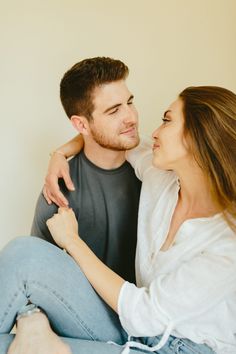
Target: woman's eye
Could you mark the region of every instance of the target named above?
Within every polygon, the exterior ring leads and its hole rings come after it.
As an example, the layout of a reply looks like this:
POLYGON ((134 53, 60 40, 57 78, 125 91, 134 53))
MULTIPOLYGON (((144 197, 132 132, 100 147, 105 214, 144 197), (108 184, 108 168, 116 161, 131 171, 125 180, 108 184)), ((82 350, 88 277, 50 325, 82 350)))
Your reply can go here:
POLYGON ((133 101, 131 101, 127 103, 129 104, 127 105, 132 105, 133 103, 133 101))
POLYGON ((166 118, 162 118, 162 120, 164 124, 168 122, 170 122, 170 120, 166 118))

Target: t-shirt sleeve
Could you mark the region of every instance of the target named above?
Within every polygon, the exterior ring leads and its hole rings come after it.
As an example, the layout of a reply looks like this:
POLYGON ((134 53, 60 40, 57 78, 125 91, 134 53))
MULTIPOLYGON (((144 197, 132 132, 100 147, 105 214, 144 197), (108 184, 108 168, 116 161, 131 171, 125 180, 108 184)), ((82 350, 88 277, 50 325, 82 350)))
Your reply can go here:
POLYGON ((50 218, 56 213, 58 209, 56 205, 54 204, 48 205, 42 193, 41 193, 38 198, 36 205, 35 212, 32 225, 30 235, 35 236, 55 244, 55 243, 48 228, 46 224, 46 221, 50 218))
POLYGON ((129 150, 126 151, 126 157, 127 161, 131 164, 135 171, 137 177, 142 181, 143 179, 144 173, 149 169, 153 167, 152 164, 152 142, 150 138, 144 137, 146 138, 141 138, 141 140, 139 144, 136 148, 129 150))
MULTIPOLYGON (((163 333, 169 324, 185 318, 193 318, 212 307, 224 298, 227 294, 236 290, 236 267, 235 254, 231 256, 224 256, 205 251, 187 262, 183 262, 176 270, 168 274, 163 274, 159 276, 152 282, 148 288, 138 288, 133 284, 126 282, 123 286, 120 293, 118 303, 118 312, 122 325, 129 335, 134 336, 154 336, 163 333)), ((235 246, 233 252, 236 252, 235 246)))

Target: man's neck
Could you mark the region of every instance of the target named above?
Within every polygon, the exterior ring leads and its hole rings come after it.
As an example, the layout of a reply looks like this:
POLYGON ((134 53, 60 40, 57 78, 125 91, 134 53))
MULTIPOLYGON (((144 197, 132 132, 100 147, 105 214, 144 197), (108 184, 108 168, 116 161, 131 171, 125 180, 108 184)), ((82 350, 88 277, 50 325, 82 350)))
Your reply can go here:
POLYGON ((125 161, 125 151, 117 151, 101 147, 100 145, 91 143, 92 142, 85 142, 84 148, 84 152, 87 158, 93 163, 97 166, 104 169, 114 169, 120 167, 125 161))

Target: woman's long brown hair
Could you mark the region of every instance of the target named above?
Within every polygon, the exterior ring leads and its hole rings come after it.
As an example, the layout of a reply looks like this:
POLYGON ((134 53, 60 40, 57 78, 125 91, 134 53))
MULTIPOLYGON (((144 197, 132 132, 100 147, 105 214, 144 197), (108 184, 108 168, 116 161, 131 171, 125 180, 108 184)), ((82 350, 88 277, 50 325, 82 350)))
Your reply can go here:
POLYGON ((213 200, 217 206, 222 212, 225 219, 231 228, 236 232, 236 94, 224 88, 213 86, 201 86, 197 87, 189 87, 182 91, 179 96, 183 103, 183 111, 185 119, 185 126, 184 133, 189 144, 191 150, 197 162, 203 171, 209 182, 210 187, 213 200))

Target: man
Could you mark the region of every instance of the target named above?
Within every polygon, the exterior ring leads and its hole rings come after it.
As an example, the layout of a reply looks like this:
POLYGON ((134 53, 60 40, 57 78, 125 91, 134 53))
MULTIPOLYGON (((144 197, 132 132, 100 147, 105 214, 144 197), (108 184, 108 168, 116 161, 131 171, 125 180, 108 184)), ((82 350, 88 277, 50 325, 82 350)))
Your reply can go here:
MULTIPOLYGON (((131 282, 135 282, 135 273, 134 269, 137 225, 137 217, 140 187, 140 182, 136 177, 132 168, 125 160, 125 151, 134 147, 139 143, 138 130, 138 115, 133 102, 133 96, 128 89, 125 82, 128 72, 127 66, 120 61, 109 58, 97 58, 84 60, 74 65, 64 76, 61 82, 60 93, 62 104, 75 129, 84 137, 84 150, 70 161, 70 171, 75 188, 74 192, 68 191, 63 181, 59 182, 61 189, 67 198, 70 206, 76 214, 80 227, 80 232, 84 240, 98 257, 113 270, 125 279, 131 282)), ((37 204, 31 234, 54 243, 46 224, 47 220, 58 210, 55 204, 48 206, 41 193, 37 204)))
MULTIPOLYGON (((135 282, 134 264, 136 241, 138 204, 141 184, 130 165, 125 159, 125 151, 138 145, 139 139, 137 128, 138 124, 138 115, 133 102, 133 96, 127 88, 125 81, 128 75, 128 67, 120 61, 109 58, 94 58, 84 60, 74 65, 70 70, 66 72, 61 82, 60 93, 62 104, 75 129, 83 136, 84 144, 84 150, 70 161, 70 171, 76 191, 68 191, 63 181, 60 181, 60 188, 67 198, 70 206, 75 212, 79 223, 81 236, 97 256, 112 269, 125 279, 131 282, 135 282)), ((9 354, 30 354, 33 348, 35 353, 46 354, 50 347, 50 353, 69 353, 68 348, 50 328, 47 318, 43 312, 32 304, 19 309, 17 325, 17 334, 9 349, 9 354)), ((46 224, 46 220, 50 218, 58 210, 55 204, 48 205, 41 194, 37 203, 31 234, 47 241, 54 243, 46 224)), ((22 259, 26 257, 23 253, 32 254, 31 247, 34 252, 38 250, 32 259, 38 272, 45 272, 46 257, 50 262, 50 253, 44 258, 44 249, 47 244, 31 242, 27 250, 27 240, 20 240, 14 244, 6 252, 17 252, 22 259), (38 259, 42 260, 42 265, 38 263, 38 259)), ((58 317, 58 314, 51 314, 53 302, 47 300, 51 290, 43 288, 42 297, 47 315, 58 317)), ((13 338, 7 335, 0 341, 0 353, 3 353, 13 338)), ((26 292, 28 287, 24 286, 24 295, 31 300, 33 296, 26 292)), ((60 295, 54 292, 53 296, 60 299, 60 295)), ((61 151, 57 151, 54 155, 59 155, 61 151)), ((73 336, 69 331, 67 337, 73 336)), ((57 286, 56 278, 53 285, 57 286)), ((66 311, 64 317, 69 316, 66 311)), ((38 304, 33 299, 31 302, 38 304)), ((27 267, 25 261, 23 267, 27 267)))

